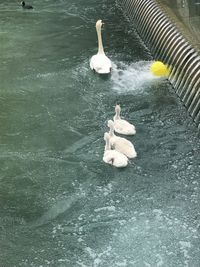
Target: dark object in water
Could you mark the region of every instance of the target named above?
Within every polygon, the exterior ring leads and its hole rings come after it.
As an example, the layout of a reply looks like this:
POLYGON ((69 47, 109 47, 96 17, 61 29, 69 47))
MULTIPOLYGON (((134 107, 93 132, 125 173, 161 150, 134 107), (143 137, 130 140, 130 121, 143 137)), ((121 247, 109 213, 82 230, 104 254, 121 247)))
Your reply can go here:
POLYGON ((22 0, 21 4, 24 9, 33 9, 33 6, 29 5, 26 5, 24 0, 23 2, 22 0))

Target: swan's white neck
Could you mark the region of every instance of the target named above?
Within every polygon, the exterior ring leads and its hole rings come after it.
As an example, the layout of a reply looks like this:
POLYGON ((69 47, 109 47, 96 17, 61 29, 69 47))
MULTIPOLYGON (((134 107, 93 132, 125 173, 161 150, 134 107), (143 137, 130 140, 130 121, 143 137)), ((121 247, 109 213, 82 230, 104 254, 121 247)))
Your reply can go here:
POLYGON ((114 127, 112 126, 110 126, 109 134, 111 138, 112 137, 115 136, 114 131, 114 127))
POLYGON ((105 147, 105 151, 110 150, 110 143, 108 138, 106 138, 105 143, 106 141, 105 147))
POLYGON ((104 50, 102 40, 101 30, 101 26, 99 27, 100 26, 96 27, 97 34, 98 40, 98 54, 104 54, 104 50))
POLYGON ((114 117, 114 120, 118 120, 121 119, 120 116, 120 111, 118 110, 116 110, 116 113, 114 117))

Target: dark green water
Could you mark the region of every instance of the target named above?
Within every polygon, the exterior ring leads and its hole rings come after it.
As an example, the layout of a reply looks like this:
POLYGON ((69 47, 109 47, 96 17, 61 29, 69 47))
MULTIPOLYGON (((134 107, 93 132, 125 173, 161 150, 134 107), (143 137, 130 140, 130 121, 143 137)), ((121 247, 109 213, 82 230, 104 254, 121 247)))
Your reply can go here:
POLYGON ((16 1, 0 1, 0 150, 0 266, 5 267, 21 266, 26 267, 147 267, 163 266, 168 267, 200 267, 200 217, 199 160, 200 144, 196 128, 177 98, 167 80, 153 78, 148 72, 148 67, 152 59, 149 53, 134 31, 124 20, 114 1, 70 0, 59 0, 32 1, 35 8, 32 12, 23 11, 16 1), (123 115, 136 126, 137 135, 129 138, 133 143, 139 156, 130 162, 127 168, 119 170, 107 165, 102 161, 104 146, 103 134, 107 130, 106 121, 113 117, 115 103, 120 103, 123 115), (103 32, 105 51, 115 65, 111 77, 106 79, 93 74, 89 68, 89 59, 97 50, 95 23, 100 18, 106 22, 103 32))

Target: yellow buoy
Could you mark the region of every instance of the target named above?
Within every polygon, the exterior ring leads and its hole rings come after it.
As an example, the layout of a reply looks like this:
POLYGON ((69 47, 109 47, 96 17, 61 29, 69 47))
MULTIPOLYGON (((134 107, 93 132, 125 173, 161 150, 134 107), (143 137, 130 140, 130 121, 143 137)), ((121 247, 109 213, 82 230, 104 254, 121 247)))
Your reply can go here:
POLYGON ((168 76, 170 71, 169 70, 168 66, 165 65, 165 64, 160 61, 156 61, 151 65, 150 69, 151 73, 156 76, 168 76))

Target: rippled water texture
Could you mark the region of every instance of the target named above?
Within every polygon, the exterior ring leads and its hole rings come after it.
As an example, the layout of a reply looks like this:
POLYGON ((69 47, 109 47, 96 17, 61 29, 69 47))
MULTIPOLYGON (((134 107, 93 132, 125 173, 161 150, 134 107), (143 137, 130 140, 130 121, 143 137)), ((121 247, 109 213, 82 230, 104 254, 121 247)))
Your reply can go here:
POLYGON ((35 0, 30 3, 35 7, 33 11, 23 11, 17 1, 1 1, 0 6, 0 146, 1 151, 0 162, 0 265, 4 267, 80 267, 154 267, 158 266, 171 267, 200 267, 200 259, 199 156, 200 144, 196 128, 167 80, 152 77, 148 70, 152 57, 136 33, 124 20, 114 1, 73 0, 35 0), (136 160, 131 160, 127 168, 120 170, 107 165, 102 160, 104 145, 103 134, 107 130, 106 122, 113 117, 115 103, 121 103, 123 117, 136 125, 137 135, 127 138, 133 142, 138 154, 136 160), (97 50, 95 23, 100 17, 104 20, 103 38, 105 50, 115 65, 111 77, 103 78, 93 73, 89 68, 89 59, 97 50))

